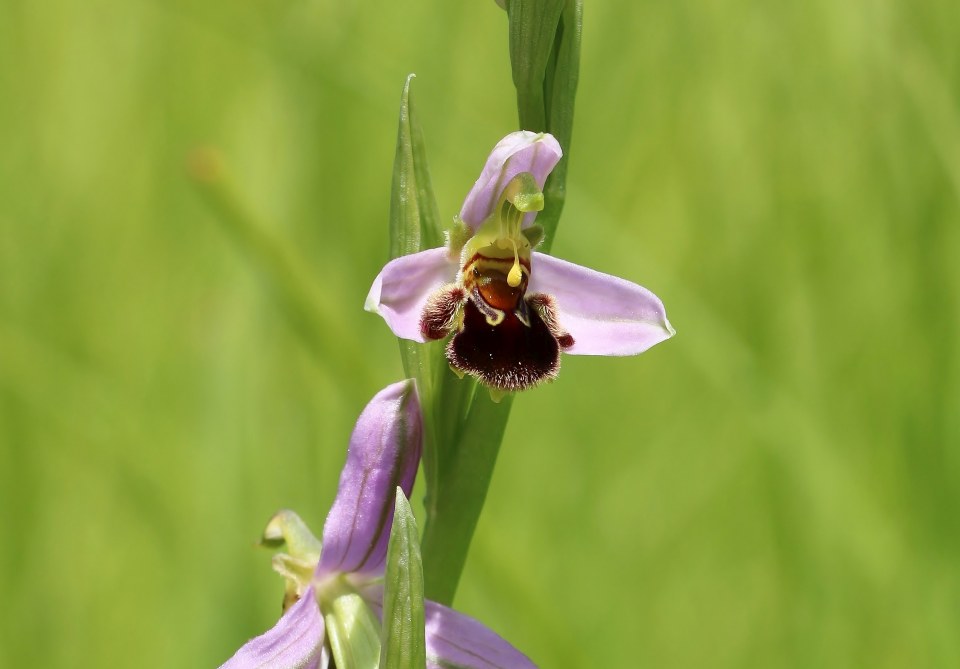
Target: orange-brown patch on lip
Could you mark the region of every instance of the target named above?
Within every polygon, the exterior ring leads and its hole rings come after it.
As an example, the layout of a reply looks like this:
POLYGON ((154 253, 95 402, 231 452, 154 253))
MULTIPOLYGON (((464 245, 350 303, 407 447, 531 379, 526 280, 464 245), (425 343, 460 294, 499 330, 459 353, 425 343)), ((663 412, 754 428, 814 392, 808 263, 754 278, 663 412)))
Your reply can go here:
POLYGON ((514 287, 509 285, 506 274, 497 270, 489 269, 481 273, 477 283, 477 289, 481 297, 489 306, 502 311, 511 311, 516 309, 526 290, 526 282, 525 277, 518 286, 514 287))

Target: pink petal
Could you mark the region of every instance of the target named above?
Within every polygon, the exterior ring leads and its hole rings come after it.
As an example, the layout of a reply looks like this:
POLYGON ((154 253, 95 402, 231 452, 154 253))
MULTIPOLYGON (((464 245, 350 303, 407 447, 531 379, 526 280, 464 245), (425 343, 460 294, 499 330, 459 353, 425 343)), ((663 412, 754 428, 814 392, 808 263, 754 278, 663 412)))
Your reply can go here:
MULTIPOLYGON (((522 653, 501 637, 478 621, 440 604, 425 599, 424 606, 427 669, 536 669, 536 665, 522 653)), ((383 614, 383 585, 377 584, 364 589, 363 595, 382 622, 383 614)))
POLYGON ((434 602, 425 601, 425 624, 427 665, 428 669, 445 669, 451 667, 467 669, 536 669, 536 665, 522 653, 494 632, 472 618, 434 602))
POLYGON ((414 381, 408 380, 390 385, 373 397, 359 417, 352 435, 336 498, 324 526, 321 557, 317 570, 318 577, 335 572, 377 576, 383 572, 389 535, 392 524, 396 486, 400 486, 406 495, 410 496, 419 463, 422 445, 421 411, 414 381))
POLYGON ((230 659, 222 665, 220 669, 327 669, 328 664, 323 651, 324 623, 311 586, 303 595, 299 601, 289 608, 271 630, 249 641, 230 659))
POLYGON ((396 336, 419 342, 425 341, 420 331, 420 319, 429 296, 443 285, 454 282, 457 269, 457 259, 451 259, 446 248, 436 248, 397 258, 388 263, 374 281, 365 302, 365 310, 381 315, 396 336))
MULTIPOLYGON (((523 172, 531 172, 540 188, 544 187, 545 180, 562 156, 562 151, 558 141, 551 134, 526 131, 517 131, 506 136, 497 144, 489 156, 480 176, 465 199, 460 215, 461 219, 475 231, 491 213, 508 182, 515 176, 523 172)), ((530 212, 524 217, 524 227, 532 224, 537 212, 530 212)))
POLYGON ((574 338, 574 346, 564 351, 571 354, 619 356, 638 354, 676 334, 667 318, 663 304, 655 294, 637 284, 547 255, 534 252, 528 294, 542 293, 553 297, 560 326, 574 338))

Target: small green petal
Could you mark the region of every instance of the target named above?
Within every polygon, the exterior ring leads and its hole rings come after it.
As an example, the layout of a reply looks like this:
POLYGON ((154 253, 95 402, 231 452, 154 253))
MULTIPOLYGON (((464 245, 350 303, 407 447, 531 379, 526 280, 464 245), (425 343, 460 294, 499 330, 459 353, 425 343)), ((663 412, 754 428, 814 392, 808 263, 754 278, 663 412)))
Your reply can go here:
POLYGON ((379 622, 370 607, 358 593, 346 593, 335 598, 329 605, 330 612, 325 615, 326 628, 336 667, 346 669, 377 669, 380 656, 380 627, 379 622))
POLYGON ((535 223, 527 229, 522 230, 522 234, 526 237, 531 248, 536 248, 544 239, 545 232, 542 226, 537 223, 535 223))
POLYGON ((455 216, 452 227, 448 230, 447 246, 451 254, 457 256, 468 241, 473 236, 474 232, 459 216, 455 216))
POLYGON ((524 212, 542 211, 544 204, 543 195, 532 174, 528 172, 523 172, 515 177, 507 186, 504 191, 504 197, 510 201, 517 210, 524 212))
POLYGON ((299 599, 310 585, 312 577, 320 557, 321 543, 297 514, 290 510, 282 510, 273 516, 268 523, 259 542, 261 546, 273 549, 284 549, 288 552, 275 554, 272 561, 273 569, 286 580, 283 607, 284 611, 299 599))
POLYGON ((292 557, 317 562, 319 558, 321 549, 321 542, 312 533, 306 524, 294 511, 285 509, 278 512, 269 520, 259 543, 265 547, 278 549, 285 548, 292 557))

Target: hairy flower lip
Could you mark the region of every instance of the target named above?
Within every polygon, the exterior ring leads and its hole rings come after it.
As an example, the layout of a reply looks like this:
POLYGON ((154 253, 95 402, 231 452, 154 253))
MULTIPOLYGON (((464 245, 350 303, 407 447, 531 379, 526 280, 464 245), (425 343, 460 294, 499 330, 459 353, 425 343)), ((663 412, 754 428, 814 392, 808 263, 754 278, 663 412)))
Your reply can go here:
POLYGON ((483 297, 475 297, 463 303, 463 325, 452 337, 446 347, 447 358, 453 369, 476 376, 485 386, 504 392, 513 392, 526 389, 555 378, 559 371, 561 347, 557 338, 536 309, 524 308, 522 317, 518 310, 501 311, 495 322, 483 311, 483 297))

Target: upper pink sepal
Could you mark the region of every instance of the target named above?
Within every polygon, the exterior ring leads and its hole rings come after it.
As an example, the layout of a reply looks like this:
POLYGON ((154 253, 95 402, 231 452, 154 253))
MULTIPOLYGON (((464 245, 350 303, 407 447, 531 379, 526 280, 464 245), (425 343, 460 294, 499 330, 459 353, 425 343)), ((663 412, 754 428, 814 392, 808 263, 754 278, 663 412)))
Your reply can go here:
MULTIPOLYGON (((494 148, 488 158, 480 176, 468 194, 461 209, 460 217, 474 232, 490 216, 504 189, 513 177, 523 172, 531 172, 542 191, 547 177, 562 157, 562 150, 558 141, 551 134, 526 131, 516 131, 503 138, 494 148)), ((523 227, 533 224, 536 212, 530 212, 525 215, 523 227)))

